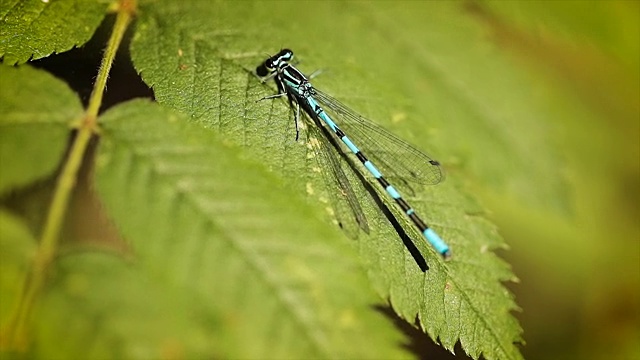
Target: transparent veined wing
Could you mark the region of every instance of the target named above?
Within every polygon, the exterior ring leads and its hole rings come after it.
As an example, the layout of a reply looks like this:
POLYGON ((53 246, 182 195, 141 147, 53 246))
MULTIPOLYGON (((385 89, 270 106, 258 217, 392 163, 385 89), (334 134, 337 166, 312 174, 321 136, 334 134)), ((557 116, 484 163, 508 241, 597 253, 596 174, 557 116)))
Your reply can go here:
POLYGON ((433 185, 442 181, 444 174, 439 163, 428 155, 371 121, 353 111, 334 98, 314 88, 314 97, 334 119, 336 123, 345 133, 380 170, 386 178, 404 183, 408 182, 427 185, 433 185))
POLYGON ((348 179, 343 170, 339 156, 335 147, 328 138, 327 129, 320 128, 314 123, 308 125, 307 137, 308 147, 312 149, 318 162, 320 172, 322 173, 328 194, 334 211, 334 215, 340 226, 347 234, 350 238, 357 238, 360 229, 369 234, 369 226, 356 195, 348 179))

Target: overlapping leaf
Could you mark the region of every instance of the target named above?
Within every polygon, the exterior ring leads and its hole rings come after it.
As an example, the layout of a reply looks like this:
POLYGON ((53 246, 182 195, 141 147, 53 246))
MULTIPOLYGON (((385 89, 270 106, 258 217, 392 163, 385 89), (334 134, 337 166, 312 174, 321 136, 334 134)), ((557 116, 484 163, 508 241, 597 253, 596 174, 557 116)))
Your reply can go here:
POLYGON ((107 208, 126 239, 130 240, 142 266, 168 285, 183 288, 187 294, 211 312, 221 314, 221 326, 225 329, 216 343, 221 357, 244 358, 260 358, 266 356, 277 358, 392 358, 405 357, 393 325, 373 309, 375 298, 361 270, 355 252, 340 240, 335 231, 316 220, 317 214, 311 211, 256 162, 240 158, 237 148, 222 145, 216 136, 154 104, 138 101, 121 106, 105 114, 103 120, 104 131, 98 159, 96 177, 99 192, 107 208))
POLYGON ((203 358, 215 356, 220 321, 213 312, 180 288, 170 286, 151 277, 145 269, 128 262, 115 254, 85 251, 65 254, 58 259, 48 292, 44 295, 37 316, 34 357, 44 359, 101 359, 124 358, 130 359, 185 358, 203 358))
POLYGON ((83 44, 89 40, 106 14, 107 1, 93 0, 68 0, 46 1, 14 0, 8 0, 0 2, 0 55, 7 64, 23 63, 31 59, 37 59, 45 57, 57 52, 62 52, 83 44))
POLYGON ((67 143, 71 123, 82 115, 82 105, 77 97, 68 86, 44 71, 24 66, 15 68, 0 66, 0 123, 0 193, 29 183, 52 173, 61 160, 67 143))

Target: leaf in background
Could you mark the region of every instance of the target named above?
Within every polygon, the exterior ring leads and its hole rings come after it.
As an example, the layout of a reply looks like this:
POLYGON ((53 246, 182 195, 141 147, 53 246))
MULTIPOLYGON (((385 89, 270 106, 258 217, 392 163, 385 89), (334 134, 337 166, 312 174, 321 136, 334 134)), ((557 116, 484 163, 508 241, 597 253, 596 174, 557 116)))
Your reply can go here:
POLYGON ((55 274, 42 301, 38 314, 34 357, 44 359, 141 359, 210 358, 215 352, 216 337, 219 321, 211 311, 205 311, 205 306, 191 298, 190 293, 168 285, 152 277, 135 263, 128 263, 113 254, 94 252, 70 252, 60 257, 56 264, 55 274))
POLYGON ((143 101, 135 101, 108 111, 102 119, 103 129, 96 172, 98 190, 109 212, 125 238, 131 241, 141 265, 164 283, 181 288, 192 298, 213 313, 222 313, 223 338, 217 340, 226 348, 219 350, 222 358, 262 358, 267 354, 273 358, 391 358, 408 357, 400 345, 400 338, 392 324, 372 309, 375 299, 353 250, 342 241, 333 229, 316 220, 316 215, 256 163, 239 157, 237 148, 221 145, 216 136, 157 105, 143 101))
MULTIPOLYGON (((621 62, 629 73, 625 79, 611 79, 618 81, 630 81, 637 80, 640 70, 637 65, 640 61, 640 45, 638 38, 640 31, 640 22, 638 22, 638 3, 621 0, 587 3, 589 2, 561 1, 549 3, 536 1, 520 2, 488 1, 483 4, 490 10, 494 11, 498 17, 509 21, 514 26, 512 30, 525 28, 529 33, 538 35, 541 42, 552 41, 567 41, 575 47, 571 50, 581 50, 585 56, 594 56, 592 44, 613 57, 608 60, 614 59, 621 62)), ((581 71, 587 70, 582 63, 581 71)), ((547 54, 537 54, 541 58, 547 54)))
POLYGON ((45 1, 21 0, 5 0, 0 3, 0 57, 4 57, 4 62, 11 65, 41 58, 48 56, 55 52, 59 53, 69 50, 75 46, 82 45, 89 40, 104 17, 108 5, 108 1, 84 0, 67 0, 45 1))
POLYGON ((18 186, 23 186, 52 173, 59 164, 66 148, 71 122, 79 119, 83 111, 81 103, 76 94, 63 82, 44 71, 25 66, 16 67, 0 66, 0 147, 0 195, 18 186))
POLYGON ((0 208, 0 316, 0 323, 4 327, 7 323, 10 311, 17 305, 15 302, 20 291, 22 291, 22 283, 25 279, 30 261, 36 249, 36 241, 24 222, 14 215, 4 209, 0 208))
MULTIPOLYGON (((404 45, 380 36, 387 30, 378 22, 368 23, 369 10, 358 5, 308 3, 296 9, 288 3, 207 3, 196 1, 179 3, 166 2, 142 8, 131 50, 135 66, 154 91, 157 100, 185 113, 206 127, 213 128, 227 141, 245 146, 247 152, 281 177, 293 193, 309 193, 309 201, 319 206, 324 196, 322 180, 313 170, 317 163, 303 141, 295 142, 290 110, 283 100, 254 103, 263 96, 273 94, 273 86, 262 85, 251 72, 265 57, 263 51, 275 52, 281 47, 299 49, 305 60, 303 69, 331 65, 331 74, 326 76, 337 91, 334 95, 349 94, 358 102, 359 95, 369 100, 366 104, 372 109, 394 106, 390 101, 409 95, 403 83, 415 78, 416 70, 433 67, 422 58, 413 59, 404 45), (387 79, 393 92, 371 101, 371 84, 378 84, 373 76, 363 75, 364 68, 376 69, 375 78, 387 79), (407 67, 389 67, 394 52, 413 62, 407 67), (359 45, 349 48, 345 42, 351 35, 359 45), (368 60, 356 67, 349 56, 368 60)), ((446 264, 426 246, 417 232, 403 218, 399 219, 427 258, 429 270, 422 272, 392 226, 362 186, 356 189, 372 229, 371 236, 359 236, 358 249, 368 268, 373 285, 383 297, 389 299, 396 312, 411 323, 418 317, 424 330, 451 351, 458 339, 467 353, 476 358, 481 354, 488 359, 515 359, 521 356, 513 343, 520 340, 521 329, 509 312, 518 308, 500 282, 515 279, 507 265, 490 251, 505 246, 493 226, 480 216, 477 203, 461 190, 460 182, 451 177, 444 185, 418 192, 411 202, 453 246, 454 259, 446 264)), ((439 115, 426 117, 442 127, 435 132, 418 123, 404 123, 417 137, 435 138, 441 152, 461 145, 469 150, 474 144, 488 153, 479 158, 469 155, 464 165, 473 172, 489 155, 494 171, 480 167, 479 171, 508 182, 521 165, 513 166, 510 144, 523 146, 523 164, 535 150, 515 136, 513 129, 494 134, 498 115, 466 97, 446 103, 461 112, 449 113, 442 108, 439 115), (458 139, 455 129, 473 128, 481 131, 465 133, 458 139), (450 129, 457 139, 443 137, 450 129), (476 116, 468 117, 467 106, 476 116), (495 146, 496 135, 502 144, 495 146)), ((456 75, 442 66, 430 70, 446 82, 436 82, 437 90, 453 96, 459 89, 449 87, 456 75)), ((459 28, 446 29, 447 17, 437 20, 441 35, 433 40, 449 52, 458 49, 445 35, 459 28)), ((438 5, 438 9, 464 25, 465 21, 452 5, 438 5)), ((471 34, 478 38, 478 29, 467 24, 459 38, 471 34)), ((529 182, 530 167, 522 167, 528 174, 518 176, 519 187, 529 182)), ((541 188, 552 193, 556 183, 552 178, 541 188)), ((549 169, 542 156, 536 164, 549 169)), ((254 179, 239 180, 250 186, 254 179)), ((532 128, 535 119, 526 123, 532 128)), ((438 18, 438 11, 430 17, 438 18)))

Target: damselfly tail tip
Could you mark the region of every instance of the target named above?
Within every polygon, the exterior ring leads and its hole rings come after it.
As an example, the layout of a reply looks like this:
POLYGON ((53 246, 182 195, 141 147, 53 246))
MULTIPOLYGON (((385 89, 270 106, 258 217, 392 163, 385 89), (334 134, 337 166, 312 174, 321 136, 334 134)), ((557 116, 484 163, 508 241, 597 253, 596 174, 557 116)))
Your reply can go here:
POLYGON ((438 253, 440 253, 445 260, 449 259, 451 256, 451 252, 449 247, 432 228, 426 228, 423 233, 426 238, 438 253))

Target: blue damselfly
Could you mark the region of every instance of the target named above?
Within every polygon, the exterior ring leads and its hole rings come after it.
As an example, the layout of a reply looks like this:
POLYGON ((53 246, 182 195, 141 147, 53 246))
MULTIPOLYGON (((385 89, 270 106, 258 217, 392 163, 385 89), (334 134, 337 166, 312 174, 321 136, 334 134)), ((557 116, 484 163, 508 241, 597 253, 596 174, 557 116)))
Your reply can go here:
MULTIPOLYGON (((401 182, 413 182, 421 184, 437 184, 443 179, 442 171, 438 162, 379 126, 359 115, 332 97, 316 89, 304 74, 291 64, 294 54, 290 49, 284 49, 266 60, 256 68, 256 74, 266 80, 273 78, 278 86, 278 94, 266 97, 261 100, 286 96, 291 105, 295 107, 296 141, 299 133, 300 107, 305 112, 328 139, 324 139, 323 144, 341 151, 341 147, 333 140, 337 139, 342 142, 401 209, 438 253, 447 259, 451 254, 449 247, 434 230, 429 227, 403 198, 398 191, 382 174, 381 170, 391 175, 389 179, 397 179, 401 182), (339 126, 333 119, 339 120, 339 126)), ((366 223, 358 204, 339 167, 331 157, 324 162, 331 166, 337 179, 346 190, 346 195, 359 223, 366 223)))

